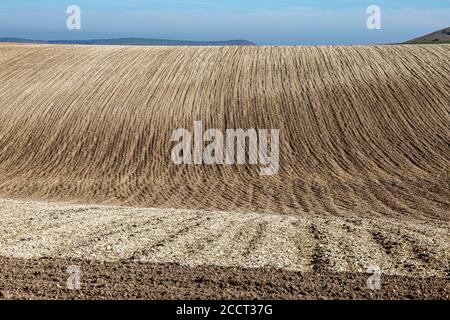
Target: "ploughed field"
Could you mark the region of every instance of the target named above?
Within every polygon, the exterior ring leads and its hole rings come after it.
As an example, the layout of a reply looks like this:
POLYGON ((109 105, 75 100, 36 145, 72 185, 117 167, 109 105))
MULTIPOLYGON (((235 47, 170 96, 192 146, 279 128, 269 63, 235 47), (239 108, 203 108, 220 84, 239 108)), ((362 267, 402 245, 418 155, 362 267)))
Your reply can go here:
POLYGON ((450 76, 450 45, 319 47, 147 47, 32 45, 0 44, 0 257, 3 274, 0 278, 0 298, 67 297, 92 298, 177 298, 216 297, 335 298, 450 298, 446 278, 449 274, 450 162, 450 76), (172 133, 181 127, 193 131, 195 121, 202 121, 203 129, 279 129, 279 174, 261 176, 261 165, 177 165, 172 162, 172 133), (89 283, 76 293, 65 290, 65 264, 72 260, 85 267, 89 283), (378 265, 386 279, 380 292, 366 289, 367 270, 378 265), (130 287, 119 286, 121 278, 128 277, 130 287), (148 269, 148 284, 138 281, 148 269), (33 269, 42 265, 42 272, 33 269))

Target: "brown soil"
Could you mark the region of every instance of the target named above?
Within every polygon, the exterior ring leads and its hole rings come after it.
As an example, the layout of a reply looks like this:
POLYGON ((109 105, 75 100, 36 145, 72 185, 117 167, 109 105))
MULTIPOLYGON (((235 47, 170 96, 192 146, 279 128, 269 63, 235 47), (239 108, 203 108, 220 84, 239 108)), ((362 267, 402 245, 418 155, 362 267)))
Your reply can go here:
POLYGON ((102 263, 90 261, 55 259, 28 260, 8 258, 0 258, 1 271, 0 276, 0 297, 6 299, 449 299, 450 288, 446 279, 440 278, 412 278, 396 276, 381 276, 381 290, 367 289, 366 282, 369 275, 365 274, 339 273, 300 273, 271 269, 222 268, 209 266, 192 268, 173 264, 158 264, 124 261, 117 263, 102 263), (70 265, 77 265, 81 267, 81 290, 69 290, 65 284, 69 275, 65 272, 70 265))
POLYGON ((1 290, 3 297, 42 298, 242 298, 448 298, 444 276, 448 273, 450 199, 449 104, 450 46, 257 47, 148 47, 23 45, 0 45, 0 251, 1 261, 1 290), (176 166, 170 160, 172 131, 181 127, 192 131, 193 122, 202 120, 206 129, 280 129, 280 173, 275 176, 260 177, 260 167, 248 165, 230 166, 176 166), (78 257, 86 275, 83 292, 71 293, 62 288, 67 263, 78 257), (367 276, 361 272, 377 261, 390 272, 380 292, 363 290, 367 276), (243 267, 280 267, 279 271, 266 268, 247 270, 243 267))
POLYGON ((448 219, 450 205, 448 188, 450 159, 448 149, 450 46, 264 47, 135 47, 2 45, 0 49, 0 181, 0 197, 72 201, 82 203, 115 204, 138 207, 223 210, 285 214, 368 215, 408 216, 448 219), (204 127, 221 129, 276 128, 280 130, 280 172, 277 176, 261 177, 259 165, 209 166, 204 165, 178 166, 171 162, 171 134, 177 127, 192 130, 194 120, 203 120, 204 127))

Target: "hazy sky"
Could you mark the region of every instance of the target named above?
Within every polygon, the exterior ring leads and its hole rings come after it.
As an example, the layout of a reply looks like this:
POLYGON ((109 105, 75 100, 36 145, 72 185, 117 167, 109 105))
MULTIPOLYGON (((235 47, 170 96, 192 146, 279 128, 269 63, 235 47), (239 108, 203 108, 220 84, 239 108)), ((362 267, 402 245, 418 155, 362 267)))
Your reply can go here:
POLYGON ((73 0, 69 1, 53 0, 0 0, 0 37, 23 37, 35 39, 74 39, 136 37, 202 40, 246 39, 261 44, 357 44, 388 43, 404 41, 445 27, 450 26, 450 1, 446 0, 309 0, 117 0, 73 0), (382 11, 382 30, 368 30, 366 26, 367 15, 366 10, 369 5, 378 5, 382 11), (66 10, 69 5, 78 5, 81 9, 81 30, 67 30, 66 25, 67 15, 66 10))

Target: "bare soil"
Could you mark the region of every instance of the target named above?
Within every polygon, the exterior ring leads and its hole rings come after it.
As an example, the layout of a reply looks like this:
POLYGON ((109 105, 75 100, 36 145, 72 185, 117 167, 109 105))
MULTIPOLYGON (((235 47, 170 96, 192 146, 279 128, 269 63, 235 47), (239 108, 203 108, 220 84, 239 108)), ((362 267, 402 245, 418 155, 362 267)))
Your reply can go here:
POLYGON ((387 298, 448 299, 448 281, 450 200, 449 105, 450 45, 414 45, 327 47, 149 47, 22 45, 4 44, 0 46, 0 284, 3 298, 287 298, 387 298), (193 121, 202 121, 205 128, 228 129, 280 129, 280 173, 273 176, 260 177, 260 166, 248 165, 176 165, 171 162, 172 132, 182 127, 192 131, 193 121), (64 289, 67 263, 81 263, 84 271, 84 290, 74 293, 64 289), (364 289, 367 267, 378 264, 383 270, 383 290, 374 292, 364 289))
POLYGON ((449 299, 450 286, 445 278, 419 278, 395 276, 381 276, 381 290, 368 289, 366 283, 369 274, 341 273, 310 273, 288 272, 284 270, 266 269, 225 268, 209 266, 191 268, 174 264, 159 264, 124 261, 113 263, 98 262, 81 260, 53 259, 48 258, 35 260, 7 258, 0 258, 2 269, 0 276, 0 297, 4 299, 445 299, 449 299), (77 265, 81 267, 81 290, 68 290, 66 284, 68 276, 66 270, 69 265, 77 265))

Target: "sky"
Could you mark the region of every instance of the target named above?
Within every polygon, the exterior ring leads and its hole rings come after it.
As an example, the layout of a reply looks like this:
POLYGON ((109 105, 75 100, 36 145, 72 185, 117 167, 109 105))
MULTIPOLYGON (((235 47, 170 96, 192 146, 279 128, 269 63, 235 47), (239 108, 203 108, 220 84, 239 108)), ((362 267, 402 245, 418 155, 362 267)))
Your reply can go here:
POLYGON ((188 40, 220 40, 243 39, 263 45, 288 45, 369 44, 402 42, 450 26, 450 1, 444 0, 298 0, 95 0, 0 0, 0 37, 19 37, 33 39, 49 40, 136 37, 188 40), (69 30, 65 24, 69 16, 66 11, 70 5, 78 5, 81 10, 81 30, 69 30), (366 11, 369 5, 378 5, 381 10, 381 30, 368 30, 366 23, 369 15, 366 11))

